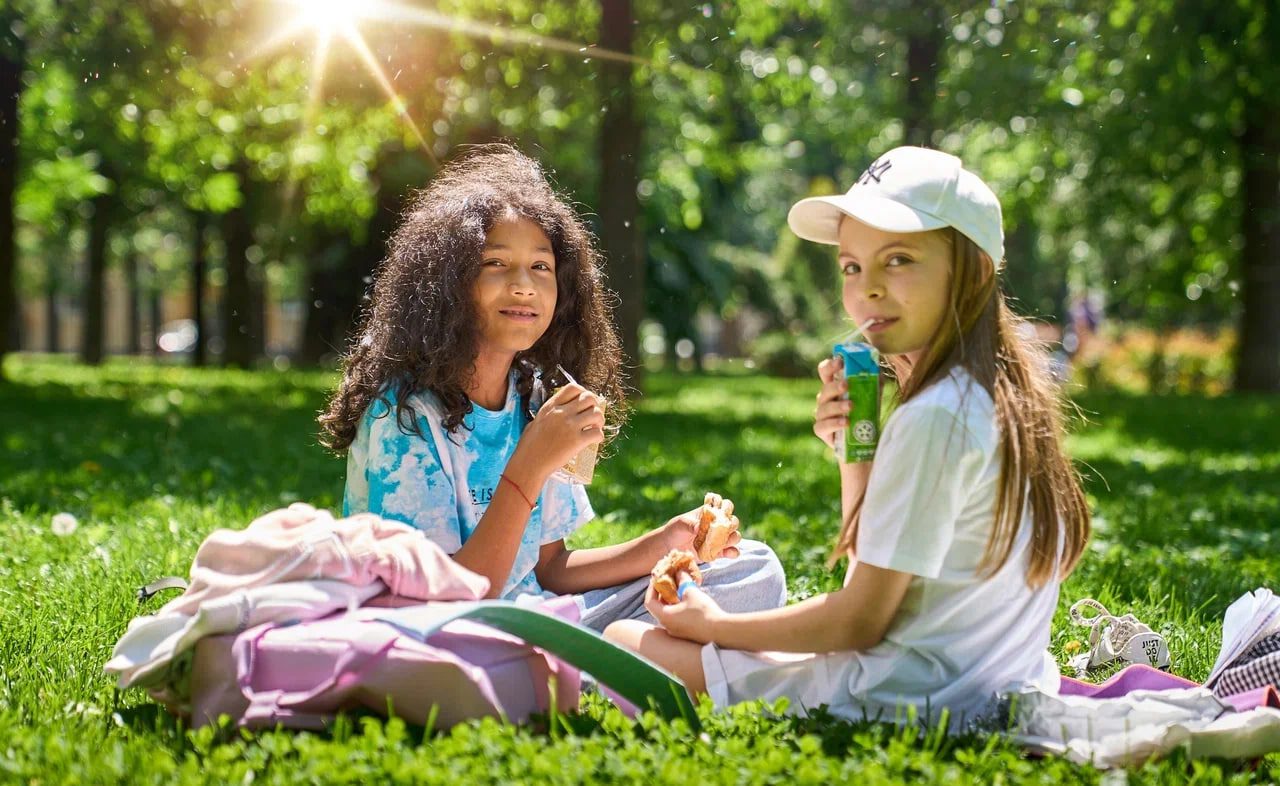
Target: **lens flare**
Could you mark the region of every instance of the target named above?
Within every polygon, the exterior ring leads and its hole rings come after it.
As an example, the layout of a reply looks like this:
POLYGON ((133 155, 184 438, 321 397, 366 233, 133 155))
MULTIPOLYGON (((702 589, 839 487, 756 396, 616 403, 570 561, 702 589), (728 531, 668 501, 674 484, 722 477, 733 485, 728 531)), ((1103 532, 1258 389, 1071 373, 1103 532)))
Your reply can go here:
POLYGON ((309 33, 315 37, 308 109, 302 121, 308 126, 322 95, 324 73, 333 38, 341 39, 356 53, 421 146, 432 155, 422 132, 358 29, 362 23, 373 22, 404 24, 450 32, 473 38, 485 39, 499 45, 522 45, 579 55, 585 58, 640 64, 648 62, 633 55, 558 38, 540 35, 449 15, 433 10, 387 0, 280 0, 290 21, 250 53, 251 58, 259 57, 278 48, 287 42, 309 33))
MULTIPOLYGON (((475 20, 458 17, 392 0, 272 0, 279 8, 285 23, 250 52, 248 60, 261 58, 300 38, 314 38, 307 103, 299 126, 303 132, 312 127, 323 96, 328 57, 337 42, 343 44, 356 54, 383 92, 403 123, 430 159, 436 158, 422 131, 361 33, 360 26, 374 24, 403 25, 444 31, 470 38, 485 40, 499 46, 525 46, 576 55, 588 59, 651 65, 670 70, 683 68, 679 62, 654 63, 627 53, 613 51, 588 44, 517 30, 475 20)), ((291 179, 285 194, 286 207, 294 197, 294 184, 291 179)))
POLYGON ((330 32, 354 28, 358 15, 357 7, 343 0, 310 0, 298 4, 300 14, 306 19, 308 25, 318 30, 330 32))

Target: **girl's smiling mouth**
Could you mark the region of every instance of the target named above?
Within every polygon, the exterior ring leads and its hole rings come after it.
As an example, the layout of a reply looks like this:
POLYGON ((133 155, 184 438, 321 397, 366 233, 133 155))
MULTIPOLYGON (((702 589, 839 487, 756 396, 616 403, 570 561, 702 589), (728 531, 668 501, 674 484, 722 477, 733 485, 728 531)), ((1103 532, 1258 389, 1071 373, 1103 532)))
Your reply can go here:
POLYGON ((532 309, 521 307, 512 307, 510 308, 500 309, 499 313, 511 319, 521 322, 531 322, 537 319, 539 313, 532 309))

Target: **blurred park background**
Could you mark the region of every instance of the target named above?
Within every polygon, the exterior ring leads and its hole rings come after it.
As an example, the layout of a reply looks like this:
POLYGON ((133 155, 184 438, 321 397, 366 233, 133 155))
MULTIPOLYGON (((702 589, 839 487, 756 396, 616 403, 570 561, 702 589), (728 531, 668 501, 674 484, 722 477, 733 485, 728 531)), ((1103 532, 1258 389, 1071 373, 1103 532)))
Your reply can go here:
POLYGON ((405 198, 468 144, 508 139, 543 161, 591 220, 605 252, 628 354, 639 365, 687 370, 737 364, 779 375, 807 374, 843 329, 832 250, 800 242, 785 226, 785 212, 798 197, 841 191, 882 151, 909 142, 954 152, 992 184, 1004 203, 1008 260, 1006 287, 1079 381, 1140 392, 1280 391, 1280 8, 1274 0, 1179 0, 928 2, 924 0, 727 2, 410 0, 0 0, 0 350, 67 354, 94 365, 109 355, 150 355, 181 364, 289 368, 331 365, 342 352, 405 198))
MULTIPOLYGON (((826 570, 840 489, 829 451, 812 436, 813 367, 844 331, 833 249, 799 241, 784 224, 795 199, 844 190, 879 153, 908 142, 957 153, 1000 194, 1006 218, 1006 288, 1052 348, 1086 421, 1074 418, 1070 449, 1083 470, 1095 528, 1087 557, 1062 590, 1050 650, 1062 665, 1088 638, 1066 613, 1071 600, 1088 596, 1149 623, 1169 641, 1176 674, 1203 680, 1220 645, 1222 615, 1233 598, 1280 576, 1276 524, 1280 514, 1280 74, 1280 0, 986 0, 976 3, 881 0, 673 3, 627 0, 0 0, 0 377, 0 594, 0 770, 28 783, 554 782, 740 783, 1099 782, 1094 769, 1029 759, 998 735, 946 740, 859 724, 779 719, 756 704, 702 716, 707 732, 692 746, 682 724, 631 723, 602 701, 588 702, 573 734, 483 721, 440 734, 361 722, 361 733, 228 735, 189 733, 137 690, 121 694, 100 668, 138 606, 136 588, 159 576, 184 573, 204 535, 295 500, 340 507, 344 462, 316 446, 316 422, 405 199, 468 145, 507 139, 541 160, 589 218, 605 252, 617 313, 642 398, 618 455, 603 463, 590 494, 599 516, 571 545, 598 546, 642 533, 713 489, 732 495, 753 535, 773 545, 787 568, 792 601, 840 586, 841 572, 826 570)), ((1167 761, 1143 769, 1144 783, 1277 783, 1280 755, 1257 763, 1167 761)))

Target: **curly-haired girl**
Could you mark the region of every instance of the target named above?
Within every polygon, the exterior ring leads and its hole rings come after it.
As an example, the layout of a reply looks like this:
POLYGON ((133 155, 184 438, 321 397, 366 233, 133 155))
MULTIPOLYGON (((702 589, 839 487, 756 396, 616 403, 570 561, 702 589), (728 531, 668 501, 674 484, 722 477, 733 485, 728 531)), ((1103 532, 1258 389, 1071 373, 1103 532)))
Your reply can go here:
MULTIPOLYGON (((325 445, 348 456, 344 513, 368 511, 418 527, 464 566, 491 579, 491 596, 509 598, 530 593, 578 594, 584 623, 600 629, 617 618, 651 619, 642 605, 649 569, 672 548, 690 548, 697 522, 693 511, 631 541, 604 548, 570 551, 563 540, 594 516, 584 486, 558 480, 552 474, 587 447, 614 437, 625 417, 621 353, 592 236, 576 212, 550 187, 538 163, 507 145, 489 145, 445 167, 415 201, 392 239, 388 257, 378 274, 362 333, 344 361, 344 380, 320 419, 325 445), (529 410, 536 382, 552 377, 558 365, 582 383, 563 386, 534 413, 529 410)), ((707 582, 707 592, 739 610, 774 608, 785 601, 785 582, 777 558, 764 544, 733 540, 707 582)))

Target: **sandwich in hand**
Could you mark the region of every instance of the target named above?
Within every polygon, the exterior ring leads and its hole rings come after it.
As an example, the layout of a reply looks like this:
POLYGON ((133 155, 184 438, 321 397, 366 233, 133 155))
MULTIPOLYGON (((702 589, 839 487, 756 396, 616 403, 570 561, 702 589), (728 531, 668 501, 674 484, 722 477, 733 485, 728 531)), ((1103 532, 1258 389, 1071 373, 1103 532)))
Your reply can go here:
POLYGON ((651 573, 651 585, 664 604, 673 604, 680 601, 680 585, 687 581, 692 581, 696 584, 701 584, 702 578, 695 555, 689 551, 673 550, 657 562, 651 573))
POLYGON ((733 502, 713 492, 709 492, 701 509, 698 527, 693 543, 699 562, 709 562, 718 558, 728 543, 731 534, 738 529, 738 519, 732 515, 734 508, 733 502))

